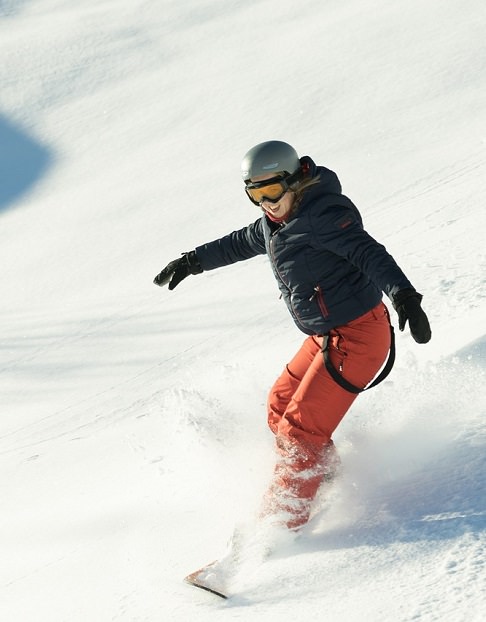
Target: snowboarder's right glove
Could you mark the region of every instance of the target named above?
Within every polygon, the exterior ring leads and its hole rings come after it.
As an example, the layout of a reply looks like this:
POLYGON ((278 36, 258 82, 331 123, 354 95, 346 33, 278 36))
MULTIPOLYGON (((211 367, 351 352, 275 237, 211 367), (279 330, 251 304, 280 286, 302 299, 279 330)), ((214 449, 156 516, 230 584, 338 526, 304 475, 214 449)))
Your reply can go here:
POLYGON ((406 288, 398 291, 393 297, 393 305, 398 314, 399 324, 399 330, 403 331, 408 320, 411 334, 417 343, 427 343, 431 338, 431 331, 429 322, 427 316, 421 307, 422 295, 410 288, 406 288))
POLYGON ((199 274, 203 272, 196 255, 195 250, 188 253, 183 253, 182 257, 172 261, 156 276, 153 283, 161 287, 169 283, 168 290, 173 290, 178 284, 190 274, 199 274))

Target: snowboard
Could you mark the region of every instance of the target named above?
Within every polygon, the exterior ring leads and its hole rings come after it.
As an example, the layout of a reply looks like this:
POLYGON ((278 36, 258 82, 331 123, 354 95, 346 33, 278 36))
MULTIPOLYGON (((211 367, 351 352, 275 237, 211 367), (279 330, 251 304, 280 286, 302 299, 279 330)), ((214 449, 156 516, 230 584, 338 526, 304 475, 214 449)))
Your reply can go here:
POLYGON ((184 578, 185 582, 193 586, 211 593, 223 599, 227 599, 230 595, 226 593, 226 588, 224 584, 224 580, 220 573, 217 572, 217 560, 195 571, 184 578))
POLYGON ((251 522, 238 525, 234 530, 227 546, 226 552, 216 560, 193 572, 184 578, 185 582, 193 586, 211 593, 216 596, 225 600, 238 595, 241 597, 241 591, 245 589, 249 581, 254 580, 255 574, 264 564, 274 549, 295 539, 296 534, 291 532, 287 528, 281 529, 261 522, 257 524, 251 522))

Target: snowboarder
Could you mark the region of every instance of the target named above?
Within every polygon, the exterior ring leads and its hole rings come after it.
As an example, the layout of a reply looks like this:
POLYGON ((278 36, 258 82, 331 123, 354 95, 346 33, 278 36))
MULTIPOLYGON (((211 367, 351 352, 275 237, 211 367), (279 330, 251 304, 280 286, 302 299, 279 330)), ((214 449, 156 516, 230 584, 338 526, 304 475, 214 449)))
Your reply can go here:
POLYGON ((270 391, 268 399, 268 425, 276 437, 277 459, 274 473, 263 502, 262 515, 289 528, 297 528, 308 522, 312 502, 321 484, 332 478, 340 463, 331 436, 360 392, 365 389, 388 360, 378 379, 388 372, 393 362, 394 339, 388 311, 382 300, 382 292, 386 293, 398 314, 399 329, 403 331, 407 321, 413 338, 419 343, 427 343, 431 337, 429 321, 421 306, 422 295, 418 293, 386 249, 365 231, 360 213, 351 200, 342 194, 337 174, 323 166, 319 166, 308 156, 299 158, 294 148, 285 142, 273 140, 255 145, 244 157, 241 170, 247 196, 263 213, 255 222, 212 242, 204 244, 172 261, 154 278, 155 284, 173 289, 190 274, 194 275, 262 254, 267 254, 283 298, 296 325, 307 337, 293 359, 288 363, 270 391))

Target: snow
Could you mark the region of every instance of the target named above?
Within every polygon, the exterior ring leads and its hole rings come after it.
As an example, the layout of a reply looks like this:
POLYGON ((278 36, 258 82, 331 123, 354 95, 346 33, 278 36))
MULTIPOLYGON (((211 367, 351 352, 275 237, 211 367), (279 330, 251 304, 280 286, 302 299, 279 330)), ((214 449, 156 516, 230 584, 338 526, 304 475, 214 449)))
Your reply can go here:
POLYGON ((12 0, 0 2, 0 277, 2 338, 0 348, 0 620, 25 622, 238 620, 454 622, 482 620, 486 609, 485 331, 486 257, 484 248, 486 176, 486 11, 482 0, 374 1, 205 0, 150 2, 12 0), (407 333, 397 335, 397 365, 386 383, 359 398, 334 436, 344 464, 343 476, 299 538, 281 541, 265 561, 250 557, 250 571, 238 579, 234 597, 224 602, 182 583, 184 575, 222 555, 235 526, 250 526, 273 467, 273 443, 265 421, 266 392, 303 339, 287 315, 264 257, 188 279, 173 292, 152 285, 154 274, 180 253, 252 222, 258 215, 242 191, 238 165, 247 148, 270 138, 282 139, 339 173, 346 193, 360 206, 368 231, 386 245, 423 296, 434 334, 430 344, 418 346, 407 333))

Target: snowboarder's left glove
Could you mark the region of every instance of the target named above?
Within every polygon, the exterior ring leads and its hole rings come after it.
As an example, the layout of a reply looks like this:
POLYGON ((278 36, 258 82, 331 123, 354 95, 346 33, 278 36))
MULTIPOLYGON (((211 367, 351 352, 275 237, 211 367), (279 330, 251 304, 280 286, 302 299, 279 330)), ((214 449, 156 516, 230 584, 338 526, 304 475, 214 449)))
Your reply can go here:
POLYGON ((431 338, 431 331, 429 322, 427 316, 421 306, 422 295, 417 292, 414 289, 408 288, 397 291, 393 296, 393 305, 398 314, 399 324, 399 330, 403 331, 408 320, 411 334, 417 343, 427 343, 431 338))
POLYGON ((178 284, 190 274, 199 274, 203 272, 196 255, 195 250, 188 253, 183 253, 182 257, 172 261, 156 276, 153 283, 161 287, 169 283, 168 290, 173 290, 178 284))

